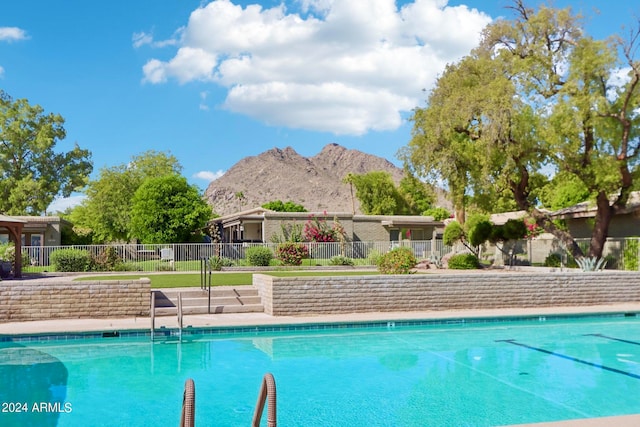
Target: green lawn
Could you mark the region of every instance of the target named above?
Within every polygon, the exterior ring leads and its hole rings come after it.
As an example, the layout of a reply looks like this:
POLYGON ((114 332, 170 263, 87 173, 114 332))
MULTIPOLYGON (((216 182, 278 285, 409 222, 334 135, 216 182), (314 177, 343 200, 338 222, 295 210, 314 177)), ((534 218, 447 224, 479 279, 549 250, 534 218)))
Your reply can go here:
MULTIPOLYGON (((199 287, 201 278, 199 273, 169 274, 137 274, 109 275, 101 275, 89 276, 75 279, 76 281, 97 280, 113 280, 136 279, 144 277, 148 277, 151 281, 151 288, 193 287, 199 287)), ((214 272, 211 276, 211 286, 233 286, 252 285, 252 272, 214 272)), ((357 275, 370 275, 379 274, 377 271, 370 270, 366 271, 346 271, 342 272, 312 271, 277 271, 263 272, 267 274, 280 277, 301 276, 334 276, 357 275)))

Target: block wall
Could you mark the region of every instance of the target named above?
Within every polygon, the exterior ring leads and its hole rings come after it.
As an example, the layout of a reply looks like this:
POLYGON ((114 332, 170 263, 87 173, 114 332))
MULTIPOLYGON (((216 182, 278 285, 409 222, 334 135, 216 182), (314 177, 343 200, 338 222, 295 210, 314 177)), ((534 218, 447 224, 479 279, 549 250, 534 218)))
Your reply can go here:
POLYGON ((528 273, 436 274, 326 277, 276 277, 260 274, 253 275, 253 284, 258 288, 267 314, 292 316, 310 314, 327 314, 369 312, 415 311, 570 306, 586 306, 636 302, 640 301, 640 274, 635 272, 606 272, 591 273, 576 272, 528 273))
POLYGON ((101 281, 72 281, 70 278, 68 282, 40 280, 16 281, 0 281, 0 322, 30 321, 39 320, 84 318, 150 316, 150 279, 101 281))

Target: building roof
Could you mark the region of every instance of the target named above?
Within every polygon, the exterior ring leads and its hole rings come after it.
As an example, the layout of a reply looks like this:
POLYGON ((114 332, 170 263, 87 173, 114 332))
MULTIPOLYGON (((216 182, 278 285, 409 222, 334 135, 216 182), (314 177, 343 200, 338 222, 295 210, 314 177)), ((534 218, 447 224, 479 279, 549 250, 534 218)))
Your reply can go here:
POLYGON ((368 215, 354 214, 350 212, 280 212, 259 207, 226 215, 211 220, 212 223, 219 223, 225 226, 230 226, 238 224, 242 221, 261 220, 269 218, 300 220, 305 220, 312 216, 327 218, 331 218, 352 219, 356 221, 372 221, 381 222, 382 226, 401 227, 407 227, 425 225, 443 225, 442 221, 435 221, 433 217, 429 216, 389 215, 368 215))
MULTIPOLYGON (((594 201, 585 201, 572 206, 555 211, 550 214, 552 217, 561 219, 574 218, 585 218, 594 217, 597 211, 597 207, 594 201)), ((617 213, 622 214, 630 213, 640 209, 640 191, 635 191, 630 193, 629 199, 625 208, 617 213)))
POLYGON ((17 217, 13 217, 0 214, 0 224, 1 222, 8 223, 25 223, 28 222, 17 217))

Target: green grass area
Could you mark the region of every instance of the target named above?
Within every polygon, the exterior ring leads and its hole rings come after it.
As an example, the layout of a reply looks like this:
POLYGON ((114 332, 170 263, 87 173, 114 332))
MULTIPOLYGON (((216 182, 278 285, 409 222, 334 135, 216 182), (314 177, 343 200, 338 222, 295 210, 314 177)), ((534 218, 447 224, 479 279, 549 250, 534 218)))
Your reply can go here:
MULTIPOLYGON (((201 265, 199 260, 181 261, 176 261, 173 265, 159 260, 150 260, 146 261, 128 262, 125 265, 127 271, 136 272, 158 272, 167 271, 190 272, 192 273, 200 270, 201 265)), ((56 270, 53 265, 49 266, 38 266, 24 265, 22 271, 26 273, 32 273, 55 272, 56 270)), ((303 259, 301 266, 305 267, 322 266, 330 266, 330 259, 303 259)), ((369 266, 370 262, 366 259, 353 259, 355 266, 369 266)), ((241 260, 235 264, 238 266, 250 266, 246 260, 241 260)), ((282 267, 278 261, 274 259, 270 264, 274 267, 282 267)))
MULTIPOLYGON (((107 275, 93 275, 75 279, 76 281, 99 280, 117 280, 136 279, 144 277, 148 277, 151 281, 151 288, 193 287, 199 287, 201 279, 199 273, 193 273, 153 274, 137 274, 107 275)), ((252 285, 252 272, 214 272, 211 276, 211 286, 235 286, 252 285)), ((371 270, 369 271, 350 271, 338 272, 334 271, 330 272, 324 271, 271 271, 262 273, 280 277, 303 276, 335 276, 358 275, 371 275, 380 274, 376 271, 371 270)))

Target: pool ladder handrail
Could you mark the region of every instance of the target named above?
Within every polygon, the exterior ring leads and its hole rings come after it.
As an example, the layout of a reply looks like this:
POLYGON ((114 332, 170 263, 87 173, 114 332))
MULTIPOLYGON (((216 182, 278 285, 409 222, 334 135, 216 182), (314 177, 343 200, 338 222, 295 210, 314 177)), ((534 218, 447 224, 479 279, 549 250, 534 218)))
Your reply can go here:
POLYGON ((178 304, 177 313, 178 321, 179 335, 180 339, 182 337, 183 321, 183 313, 182 298, 182 294, 180 291, 178 294, 178 304))
MULTIPOLYGON (((156 306, 155 298, 156 292, 151 290, 150 312, 151 322, 150 331, 151 339, 153 342, 155 333, 155 304, 156 306)), ((182 295, 181 291, 178 295, 177 320, 178 320, 178 330, 180 338, 182 337, 183 323, 182 295)))
POLYGON ((195 385, 193 379, 189 378, 185 382, 181 415, 180 427, 195 427, 195 385))
POLYGON ((267 402, 267 427, 277 427, 276 406, 276 386, 274 378, 271 373, 266 373, 263 378, 252 422, 252 427, 259 427, 265 404, 267 402))
POLYGON ((208 292, 208 306, 207 313, 211 315, 211 288, 212 270, 211 264, 208 258, 202 256, 200 267, 200 289, 208 292))
POLYGON ((155 296, 156 292, 152 290, 151 293, 150 309, 151 323, 150 330, 151 328, 151 338, 152 342, 154 340, 155 328, 155 296))

